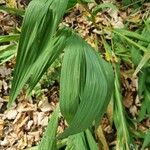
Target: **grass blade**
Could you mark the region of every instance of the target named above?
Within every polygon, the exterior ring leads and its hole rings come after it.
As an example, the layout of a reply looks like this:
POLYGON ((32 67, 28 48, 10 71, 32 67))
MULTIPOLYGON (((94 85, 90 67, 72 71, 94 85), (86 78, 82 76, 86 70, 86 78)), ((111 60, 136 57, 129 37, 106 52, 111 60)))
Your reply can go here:
POLYGON ((117 131, 117 139, 116 150, 130 150, 130 146, 132 145, 131 140, 131 136, 130 138, 129 132, 127 127, 127 123, 125 118, 124 111, 122 104, 122 98, 120 93, 121 93, 120 85, 119 84, 120 82, 119 77, 120 79, 119 75, 120 77, 119 70, 119 65, 116 65, 115 76, 115 88, 114 101, 115 99, 114 104, 114 120, 117 131))
POLYGON ((0 6, 0 11, 5 11, 9 13, 13 14, 17 16, 24 16, 25 12, 25 11, 20 9, 8 7, 4 6, 0 6))
POLYGON ((13 34, 11 35, 4 35, 0 36, 0 43, 8 42, 13 41, 18 41, 19 40, 19 36, 21 35, 17 34, 13 34))
POLYGON ((0 65, 4 63, 14 57, 17 52, 17 45, 15 44, 12 44, 10 45, 1 46, 0 49, 0 65))
POLYGON ((106 8, 110 8, 110 9, 118 11, 117 7, 113 4, 111 3, 103 3, 98 5, 93 9, 93 13, 92 11, 93 15, 95 15, 103 9, 106 8))
POLYGON ((40 144, 38 148, 38 150, 55 150, 57 146, 56 145, 56 134, 58 122, 59 113, 59 109, 58 105, 55 111, 54 111, 50 120, 47 128, 43 136, 40 144))
POLYGON ((133 75, 134 76, 138 75, 137 74, 142 68, 150 59, 150 52, 146 52, 148 53, 145 53, 139 64, 136 69, 133 75))

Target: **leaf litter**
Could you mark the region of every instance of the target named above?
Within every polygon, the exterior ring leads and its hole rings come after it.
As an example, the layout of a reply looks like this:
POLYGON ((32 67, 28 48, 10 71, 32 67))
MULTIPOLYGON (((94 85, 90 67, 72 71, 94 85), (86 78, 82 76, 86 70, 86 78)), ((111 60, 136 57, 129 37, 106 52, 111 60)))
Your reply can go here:
MULTIPOLYGON (((0 149, 15 150, 20 149, 24 149, 31 146, 38 145, 42 135, 45 129, 48 124, 49 117, 55 108, 58 102, 59 94, 59 88, 54 85, 44 93, 42 95, 39 99, 32 96, 27 99, 23 91, 18 97, 16 102, 10 110, 7 110, 6 107, 9 97, 10 84, 12 72, 12 69, 14 65, 13 61, 5 63, 7 64, 0 66, 0 149)), ((96 29, 90 20, 88 12, 80 5, 77 5, 73 10, 67 14, 62 23, 76 30, 92 47, 97 48, 97 46, 101 49, 103 49, 101 42, 95 43, 99 37, 102 33, 101 29, 96 29)), ((141 104, 140 100, 137 94, 138 84, 137 85, 138 77, 134 78, 132 76, 133 72, 132 67, 122 65, 121 70, 121 77, 123 97, 123 103, 125 107, 126 111, 132 118, 137 117, 141 104)), ((107 27, 110 23, 114 27, 124 28, 124 21, 127 20, 129 21, 131 29, 137 27, 137 25, 143 17, 147 17, 147 13, 142 13, 141 9, 136 13, 131 15, 132 11, 130 8, 126 11, 118 12, 117 11, 107 10, 97 14, 96 23, 107 27)), ((0 13, 0 31, 1 35, 9 34, 13 31, 18 24, 17 19, 13 16, 9 14, 5 13, 0 13)), ((109 146, 114 145, 116 140, 116 131, 113 127, 111 123, 110 118, 106 114, 102 120, 102 130, 107 141, 109 146)), ((150 129, 150 119, 146 119, 137 125, 138 129, 144 132, 146 132, 149 127, 150 129)), ((63 132, 66 126, 66 124, 61 116, 60 118, 58 132, 63 132)), ((149 2, 144 4, 146 11, 149 8, 149 2)), ((107 30, 105 33, 107 38, 110 39, 110 34, 107 30)), ((136 140, 137 144, 141 145, 142 144, 140 140, 136 140)), ((89 10, 94 6, 89 5, 89 10)))

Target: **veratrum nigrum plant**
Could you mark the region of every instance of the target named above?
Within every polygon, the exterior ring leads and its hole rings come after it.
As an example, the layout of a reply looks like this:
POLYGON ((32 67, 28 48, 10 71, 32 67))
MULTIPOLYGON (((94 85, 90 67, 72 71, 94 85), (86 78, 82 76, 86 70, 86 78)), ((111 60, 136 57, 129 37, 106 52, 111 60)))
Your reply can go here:
MULTIPOLYGON (((12 86, 10 94, 10 99, 8 105, 9 109, 26 83, 28 82, 27 97, 35 87, 43 75, 58 57, 63 53, 63 58, 60 81, 60 99, 59 104, 52 115, 47 128, 39 145, 32 149, 45 150, 53 150, 65 147, 65 150, 98 150, 98 145, 93 134, 93 130, 97 130, 101 119, 112 97, 114 110, 113 117, 114 124, 117 130, 116 146, 116 150, 129 150, 134 148, 133 136, 131 136, 131 130, 129 130, 122 103, 122 99, 120 83, 120 71, 119 69, 121 61, 132 62, 136 68, 134 75, 139 73, 140 79, 139 94, 141 97, 144 95, 142 108, 139 117, 140 122, 145 118, 146 112, 150 113, 148 106, 149 106, 150 92, 149 87, 150 83, 149 76, 149 64, 150 54, 149 50, 150 46, 150 33, 150 18, 145 22, 145 26, 141 34, 129 31, 125 29, 114 29, 110 28, 112 38, 111 45, 104 37, 102 41, 104 49, 109 56, 113 54, 119 59, 112 65, 103 59, 98 52, 76 33, 71 29, 60 24, 63 17, 66 11, 78 2, 85 4, 89 2, 94 2, 94 0, 32 0, 25 12, 21 12, 21 16, 24 16, 21 32, 21 34, 16 34, 5 36, 0 36, 0 43, 10 41, 14 41, 9 45, 4 45, 0 47, 0 63, 3 63, 13 57, 16 53, 16 48, 18 47, 16 62, 13 77, 12 86), (60 111, 67 122, 68 126, 62 134, 57 134, 57 130, 59 115, 60 111), (17 45, 18 38, 20 43, 17 45)), ((97 13, 103 9, 108 8, 118 11, 116 7, 111 3, 100 3, 90 12, 93 19, 97 13)), ((149 144, 149 139, 150 131, 144 139, 143 149, 149 144)))
POLYGON ((37 149, 52 150, 56 149, 56 139, 61 139, 68 138, 68 147, 72 146, 74 142, 81 143, 76 145, 82 150, 90 148, 92 150, 98 149, 97 145, 90 130, 91 126, 98 124, 106 109, 111 97, 113 89, 113 79, 114 81, 113 71, 111 65, 101 58, 99 54, 77 34, 70 29, 63 27, 59 27, 59 26, 68 4, 68 0, 32 0, 26 11, 22 27, 19 43, 12 85, 10 100, 7 107, 10 107, 25 84, 28 80, 29 86, 27 94, 31 92, 45 72, 63 51, 64 55, 61 72, 60 87, 60 110, 68 124, 68 128, 61 134, 56 137, 56 132, 58 120, 59 106, 54 113, 43 138, 37 149))

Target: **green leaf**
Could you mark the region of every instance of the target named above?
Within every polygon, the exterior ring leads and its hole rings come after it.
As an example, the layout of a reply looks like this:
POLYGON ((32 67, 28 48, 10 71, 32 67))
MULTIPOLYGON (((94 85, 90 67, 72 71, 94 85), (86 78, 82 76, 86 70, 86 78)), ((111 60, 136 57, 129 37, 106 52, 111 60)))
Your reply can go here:
POLYGON ((67 9, 68 7, 68 9, 74 6, 76 5, 74 4, 76 4, 78 0, 69 0, 68 3, 67 9))
POLYGON ((80 150, 80 149, 84 150, 88 150, 88 149, 85 137, 84 132, 83 132, 76 134, 68 137, 67 146, 65 150, 80 150))
POLYGON ((48 55, 50 54, 54 47, 54 43, 56 42, 54 35, 62 18, 67 6, 68 1, 66 0, 42 0, 44 1, 37 0, 33 0, 29 5, 26 11, 19 42, 16 64, 16 66, 14 72, 14 77, 13 77, 11 93, 10 98, 8 105, 8 107, 10 107, 12 103, 16 98, 20 91, 23 87, 24 85, 31 76, 32 74, 34 77, 35 70, 35 66, 36 68, 39 64, 41 65, 41 61, 45 63, 43 64, 45 65, 40 67, 43 67, 38 69, 43 72, 43 71, 47 65, 50 58, 44 62, 45 61, 42 59, 47 59, 48 55))
POLYGON ((131 48, 131 52, 132 62, 135 66, 139 66, 138 65, 142 58, 142 52, 138 49, 136 47, 132 46, 131 48))
POLYGON ((0 43, 8 42, 13 41, 18 41, 19 40, 19 36, 21 35, 17 34, 13 34, 11 35, 4 35, 0 36, 0 43))
POLYGON ((132 0, 122 0, 123 5, 125 6, 131 4, 132 0))
POLYGON ((51 49, 41 54, 37 60, 34 67, 33 68, 32 73, 33 75, 29 78, 31 79, 29 83, 29 87, 27 93, 28 96, 41 78, 45 71, 49 68, 59 55, 61 53, 65 46, 65 41, 67 41, 67 37, 71 36, 70 35, 70 31, 69 33, 67 28, 63 28, 59 30, 58 29, 57 33, 53 39, 48 47, 48 48, 51 47, 51 49))
POLYGON ((150 131, 149 129, 144 139, 143 145, 142 146, 142 150, 144 150, 144 148, 146 148, 150 143, 150 131))
POLYGON ((92 0, 77 0, 83 3, 94 3, 96 1, 92 0))
POLYGON ((111 65, 105 62, 98 54, 95 50, 76 34, 72 34, 68 42, 66 47, 62 66, 60 85, 60 105, 61 111, 68 123, 70 127, 59 137, 63 138, 73 134, 75 134, 85 130, 92 124, 94 120, 101 120, 102 115, 103 115, 110 100, 113 89, 113 71, 111 65))
POLYGON ((117 138, 116 149, 119 150, 130 150, 130 146, 133 145, 132 142, 129 132, 126 119, 125 116, 124 110, 122 102, 121 88, 120 85, 120 73, 119 69, 120 65, 118 64, 114 67, 116 67, 115 72, 115 84, 114 101, 114 120, 115 126, 117 130, 117 138))
POLYGON ((85 132, 88 145, 90 149, 91 150, 98 150, 98 146, 90 130, 88 128, 85 132))
POLYGON ((140 62, 135 71, 133 75, 136 76, 137 74, 142 68, 150 59, 150 52, 146 52, 140 62))
POLYGON ((5 11, 9 13, 13 14, 17 16, 24 16, 25 12, 25 11, 20 9, 7 7, 5 6, 0 6, 0 12, 5 11))
POLYGON ((12 44, 10 45, 0 46, 0 65, 4 63, 14 57, 17 52, 17 45, 16 44, 12 44))
POLYGON ((114 30, 112 31, 120 37, 124 39, 134 46, 138 48, 142 51, 144 52, 148 52, 148 49, 141 45, 135 42, 128 37, 124 35, 123 31, 119 30, 115 30, 117 29, 114 30))
POLYGON ((58 105, 55 111, 54 111, 50 119, 49 123, 43 136, 40 144, 38 147, 38 150, 55 150, 57 146, 56 145, 56 134, 58 122, 59 113, 59 109, 58 105))
POLYGON ((98 148, 97 143, 96 143, 90 130, 88 129, 84 132, 82 132, 68 137, 67 146, 65 150, 71 150, 69 149, 74 150, 98 150, 98 148))
POLYGON ((148 38, 144 38, 146 37, 135 32, 129 31, 125 29, 115 29, 116 31, 124 35, 125 36, 133 38, 141 41, 149 43, 150 41, 150 39, 148 38))

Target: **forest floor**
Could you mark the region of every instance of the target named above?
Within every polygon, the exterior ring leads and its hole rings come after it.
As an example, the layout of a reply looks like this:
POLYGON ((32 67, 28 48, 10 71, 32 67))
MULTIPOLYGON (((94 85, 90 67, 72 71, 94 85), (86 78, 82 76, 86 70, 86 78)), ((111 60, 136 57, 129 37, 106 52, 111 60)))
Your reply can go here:
MULTIPOLYGON (((7 110, 7 104, 9 99, 9 95, 15 62, 15 57, 14 57, 0 66, 0 150, 21 150, 33 146, 38 145, 46 126, 48 125, 48 120, 56 105, 59 101, 59 78, 61 62, 57 62, 57 64, 50 68, 36 87, 32 93, 31 97, 26 98, 24 90, 21 92, 16 101, 13 105, 11 109, 7 110)), ((82 5, 77 5, 67 13, 64 18, 63 23, 64 24, 76 30, 92 47, 97 48, 98 44, 98 49, 103 49, 102 44, 99 40, 99 32, 88 19, 89 15, 87 11, 82 5), (96 46, 95 41, 99 42, 96 46)), ((102 24, 105 26, 110 23, 113 27, 124 27, 124 20, 128 20, 131 24, 129 26, 131 30, 138 27, 142 19, 147 18, 150 14, 150 3, 144 3, 142 8, 135 11, 130 6, 126 9, 122 9, 121 11, 112 13, 109 9, 100 13, 96 20, 97 24, 102 24)), ((123 64, 121 67, 121 76, 123 96, 123 104, 126 111, 128 115, 132 118, 137 118, 141 104, 141 103, 137 96, 138 78, 133 78, 132 74, 134 71, 130 65, 123 64)), ((0 35, 7 35, 15 32, 16 30, 19 31, 21 26, 22 18, 4 11, 0 11, 0 35)), ((104 115, 102 122, 103 133, 109 146, 114 145, 116 138, 116 131, 110 123, 108 115, 104 115)), ((150 127, 150 118, 148 118, 137 124, 138 129, 143 132, 147 131, 150 127)), ((58 128, 59 132, 63 132, 66 126, 66 124, 62 117, 60 116, 59 124, 58 128)), ((26 8, 26 4, 25 1, 19 1, 19 3, 15 3, 10 7, 26 8)), ((140 145, 143 143, 137 138, 137 144, 140 145)), ((105 60, 110 58, 106 55, 104 55, 105 60)), ((89 9, 94 6, 90 3, 89 9)), ((109 32, 107 37, 109 40, 109 32)))

